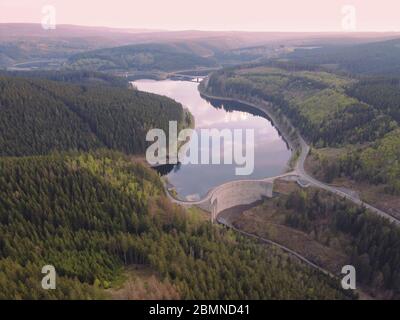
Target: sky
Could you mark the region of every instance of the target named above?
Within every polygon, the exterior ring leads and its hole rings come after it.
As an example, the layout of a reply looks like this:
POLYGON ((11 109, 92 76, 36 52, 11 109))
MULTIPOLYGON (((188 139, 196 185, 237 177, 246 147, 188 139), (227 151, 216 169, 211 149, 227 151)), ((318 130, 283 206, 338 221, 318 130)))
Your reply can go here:
POLYGON ((400 0, 225 0, 0 0, 0 23, 11 22, 30 22, 41 23, 43 18, 42 9, 44 5, 52 5, 56 10, 56 24, 70 24, 92 26, 177 30, 225 30, 265 31, 349 31, 349 17, 351 18, 350 31, 400 31, 400 0), (342 8, 348 4, 355 9, 351 11, 342 8))

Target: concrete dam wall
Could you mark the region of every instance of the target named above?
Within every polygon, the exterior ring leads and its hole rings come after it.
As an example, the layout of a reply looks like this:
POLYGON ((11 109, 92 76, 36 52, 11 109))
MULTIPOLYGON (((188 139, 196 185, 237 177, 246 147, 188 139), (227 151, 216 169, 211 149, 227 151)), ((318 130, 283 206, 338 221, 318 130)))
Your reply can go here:
POLYGON ((295 172, 288 172, 279 176, 267 178, 260 180, 241 180, 228 182, 217 187, 211 190, 204 199, 196 201, 185 201, 176 199, 171 196, 167 190, 167 194, 172 202, 188 207, 195 205, 211 213, 211 219, 213 223, 216 219, 218 214, 227 209, 237 206, 251 204, 264 198, 271 198, 273 195, 274 180, 281 179, 288 181, 298 181, 299 177, 295 172))
POLYGON ((214 222, 218 214, 224 210, 240 205, 250 204, 260 200, 265 197, 271 198, 273 194, 273 181, 267 181, 263 180, 257 181, 247 181, 233 181, 222 185, 213 190, 207 204, 208 205, 208 209, 211 213, 211 218, 214 222))

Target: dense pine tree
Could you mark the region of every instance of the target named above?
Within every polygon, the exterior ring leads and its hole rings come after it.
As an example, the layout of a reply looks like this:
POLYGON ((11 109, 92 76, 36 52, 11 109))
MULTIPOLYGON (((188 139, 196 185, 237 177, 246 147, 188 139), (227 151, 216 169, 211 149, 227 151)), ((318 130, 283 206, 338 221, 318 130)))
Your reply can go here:
POLYGON ((197 299, 283 299, 346 298, 338 287, 338 282, 328 278, 294 260, 272 247, 265 247, 225 229, 193 216, 181 208, 173 205, 165 198, 162 184, 156 173, 139 164, 133 163, 124 155, 108 151, 84 154, 76 153, 42 156, 0 159, 0 298, 79 298, 102 297, 102 289, 112 285, 120 275, 124 267, 133 264, 140 264, 158 272, 162 278, 176 285, 182 298, 197 299), (40 288, 41 267, 47 264, 55 265, 58 276, 58 290, 46 290, 40 288))

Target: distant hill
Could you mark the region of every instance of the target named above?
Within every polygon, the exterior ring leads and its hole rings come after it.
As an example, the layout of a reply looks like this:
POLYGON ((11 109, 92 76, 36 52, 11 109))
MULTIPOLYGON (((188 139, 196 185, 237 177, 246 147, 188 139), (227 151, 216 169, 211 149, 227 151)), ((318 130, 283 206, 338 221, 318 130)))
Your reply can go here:
POLYGON ((0 24, 0 67, 10 67, 18 63, 46 59, 65 59, 76 53, 102 48, 119 46, 143 41, 139 35, 141 34, 146 35, 149 30, 137 29, 117 29, 101 27, 89 27, 69 25, 57 25, 56 30, 44 30, 40 24, 25 23, 7 23, 5 24, 0 24))
MULTIPOLYGON (((52 59, 61 59, 54 66, 50 63, 44 65, 48 69, 56 68, 66 59, 76 54, 101 49, 131 45, 156 43, 160 44, 177 45, 182 49, 186 48, 192 54, 206 58, 214 57, 221 63, 233 61, 237 62, 246 61, 264 54, 265 49, 247 49, 252 47, 265 46, 272 47, 305 45, 310 46, 333 44, 339 45, 361 43, 395 38, 399 34, 389 33, 310 33, 264 32, 218 31, 204 31, 194 30, 172 31, 137 29, 123 29, 103 27, 94 27, 70 25, 57 25, 56 30, 44 30, 40 24, 24 23, 2 23, 0 27, 0 68, 12 67, 16 64, 52 59), (229 52, 246 47, 245 52, 229 52)), ((35 66, 43 69, 43 65, 35 66)), ((18 68, 25 67, 18 64, 18 68)))
POLYGON ((165 71, 181 70, 199 67, 215 67, 217 64, 213 58, 205 57, 196 52, 196 47, 192 48, 185 44, 140 44, 110 48, 103 49, 77 54, 69 58, 68 63, 68 68, 100 71, 113 70, 131 70, 146 71, 150 70, 165 71))
POLYGON ((30 71, 0 71, 0 75, 9 76, 21 77, 26 78, 31 78, 46 79, 48 80, 64 82, 82 85, 103 85, 115 87, 126 88, 130 87, 129 81, 125 78, 115 76, 105 73, 89 71, 67 71, 43 70, 34 70, 30 71))
POLYGON ((391 40, 368 43, 364 44, 350 45, 327 45, 320 48, 310 49, 298 49, 288 55, 288 58, 297 61, 310 64, 329 65, 334 68, 356 74, 371 75, 400 76, 400 39, 391 40))

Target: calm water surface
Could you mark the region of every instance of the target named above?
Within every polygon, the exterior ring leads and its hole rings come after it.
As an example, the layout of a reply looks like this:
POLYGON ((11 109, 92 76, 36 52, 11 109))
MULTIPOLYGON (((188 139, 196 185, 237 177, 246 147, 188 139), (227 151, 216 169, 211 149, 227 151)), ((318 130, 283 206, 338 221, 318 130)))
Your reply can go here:
MULTIPOLYGON (((161 81, 147 80, 140 80, 133 83, 140 90, 167 96, 181 103, 184 107, 188 108, 195 118, 195 129, 200 137, 199 130, 203 128, 208 129, 254 129, 254 153, 255 157, 253 174, 244 176, 237 176, 235 172, 236 164, 219 164, 211 165, 188 164, 176 166, 167 176, 169 183, 174 186, 180 198, 188 200, 197 200, 203 198, 210 189, 228 181, 246 179, 258 179, 275 176, 283 172, 291 155, 287 145, 276 129, 268 119, 252 113, 247 108, 247 112, 237 111, 246 109, 243 105, 232 102, 208 101, 201 97, 197 87, 197 82, 165 80, 161 81)), ((251 146, 247 146, 246 152, 252 152, 251 146)), ((199 156, 202 148, 199 144, 199 156)))

